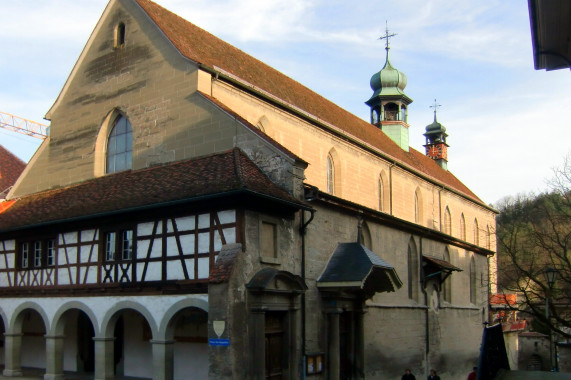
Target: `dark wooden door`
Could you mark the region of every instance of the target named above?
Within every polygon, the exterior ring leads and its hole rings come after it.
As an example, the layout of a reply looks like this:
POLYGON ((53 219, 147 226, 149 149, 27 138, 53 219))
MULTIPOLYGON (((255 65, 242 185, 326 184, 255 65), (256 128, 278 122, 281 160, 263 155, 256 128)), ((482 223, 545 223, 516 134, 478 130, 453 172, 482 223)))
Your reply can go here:
POLYGON ((285 373, 285 366, 287 362, 285 344, 285 334, 284 321, 285 313, 281 312, 267 312, 265 318, 265 379, 278 380, 284 379, 285 373))

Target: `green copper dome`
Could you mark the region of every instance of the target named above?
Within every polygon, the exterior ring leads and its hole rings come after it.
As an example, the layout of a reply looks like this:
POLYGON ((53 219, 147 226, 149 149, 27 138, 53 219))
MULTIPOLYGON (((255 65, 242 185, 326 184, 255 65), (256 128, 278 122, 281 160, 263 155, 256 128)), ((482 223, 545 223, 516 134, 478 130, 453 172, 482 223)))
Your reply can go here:
POLYGON ((370 85, 374 93, 373 97, 380 95, 404 95, 404 89, 407 84, 407 79, 405 74, 393 67, 389 59, 387 50, 387 59, 383 68, 372 76, 370 81, 370 85))

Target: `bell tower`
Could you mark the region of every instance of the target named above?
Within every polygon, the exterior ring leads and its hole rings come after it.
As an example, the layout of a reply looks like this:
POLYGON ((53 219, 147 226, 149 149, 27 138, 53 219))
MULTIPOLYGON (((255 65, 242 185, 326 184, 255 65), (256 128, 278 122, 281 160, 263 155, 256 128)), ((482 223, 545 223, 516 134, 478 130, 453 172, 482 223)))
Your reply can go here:
POLYGON ((365 102, 370 108, 370 117, 371 123, 379 128, 405 151, 409 151, 409 126, 407 122, 408 113, 408 105, 413 101, 404 92, 407 82, 406 75, 393 67, 389 59, 389 54, 390 46, 389 39, 397 34, 390 34, 387 25, 385 34, 378 39, 385 39, 386 61, 383 68, 372 76, 370 82, 370 86, 374 92, 370 99, 365 102))
POLYGON ((429 107, 434 108, 434 121, 426 127, 426 132, 423 134, 426 138, 426 143, 424 146, 426 150, 426 155, 436 161, 443 169, 447 170, 447 164, 448 160, 447 155, 447 147, 449 146, 446 142, 446 129, 442 124, 437 121, 437 109, 442 106, 436 102, 435 98, 434 105, 429 107))

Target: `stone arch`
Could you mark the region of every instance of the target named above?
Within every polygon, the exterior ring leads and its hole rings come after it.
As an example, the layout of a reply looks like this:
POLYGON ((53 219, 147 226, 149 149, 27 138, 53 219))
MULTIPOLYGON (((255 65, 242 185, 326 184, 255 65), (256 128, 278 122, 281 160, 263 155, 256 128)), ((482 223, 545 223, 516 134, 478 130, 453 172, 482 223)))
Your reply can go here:
POLYGON ((76 309, 81 311, 85 313, 88 317, 93 325, 95 331, 95 335, 98 336, 100 327, 97 322, 98 322, 97 318, 94 312, 88 306, 81 302, 77 301, 70 301, 60 306, 54 315, 50 332, 50 334, 55 335, 63 335, 66 319, 65 315, 68 311, 76 309))
POLYGON ((474 232, 473 230, 474 236, 474 243, 475 245, 479 245, 479 226, 477 218, 475 218, 474 221, 474 232))
POLYGON ((36 311, 40 316, 43 321, 46 332, 50 330, 50 320, 47 314, 42 307, 38 304, 34 302, 30 301, 26 301, 21 304, 13 311, 11 320, 10 321, 8 330, 9 329, 11 332, 18 333, 22 332, 23 312, 29 309, 36 311))
MULTIPOLYGON (((114 125, 114 122, 118 116, 122 116, 127 117, 125 112, 124 112, 118 108, 113 108, 105 117, 102 122, 95 142, 94 159, 94 176, 99 177, 105 175, 106 163, 107 141, 110 133, 114 125)), ((132 124, 130 128, 134 128, 132 124)))
POLYGON ((460 219, 460 239, 466 241, 466 225, 464 213, 462 213, 460 219))
POLYGON ((133 310, 141 314, 148 324, 151 329, 152 336, 154 337, 158 335, 158 330, 156 322, 153 316, 147 308, 140 304, 132 301, 121 301, 114 305, 106 313, 101 322, 101 326, 99 334, 103 337, 112 337, 114 332, 114 326, 121 313, 126 310, 133 310))
POLYGON ((159 326, 158 331, 157 339, 172 339, 173 327, 171 322, 176 315, 178 313, 182 310, 188 308, 195 308, 200 309, 208 313, 209 311, 209 305, 207 301, 202 299, 196 298, 188 298, 179 301, 170 306, 164 314, 159 326))

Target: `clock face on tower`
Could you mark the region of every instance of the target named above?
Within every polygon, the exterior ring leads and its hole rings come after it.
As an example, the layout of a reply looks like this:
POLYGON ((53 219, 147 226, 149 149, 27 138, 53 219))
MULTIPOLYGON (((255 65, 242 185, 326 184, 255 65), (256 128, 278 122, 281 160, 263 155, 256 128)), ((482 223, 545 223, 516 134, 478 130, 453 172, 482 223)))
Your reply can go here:
POLYGON ((427 153, 429 157, 435 159, 439 157, 441 153, 441 149, 438 149, 441 147, 437 146, 434 145, 429 148, 427 153))

